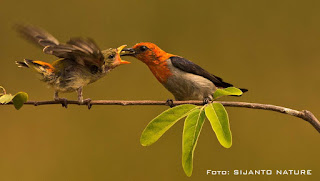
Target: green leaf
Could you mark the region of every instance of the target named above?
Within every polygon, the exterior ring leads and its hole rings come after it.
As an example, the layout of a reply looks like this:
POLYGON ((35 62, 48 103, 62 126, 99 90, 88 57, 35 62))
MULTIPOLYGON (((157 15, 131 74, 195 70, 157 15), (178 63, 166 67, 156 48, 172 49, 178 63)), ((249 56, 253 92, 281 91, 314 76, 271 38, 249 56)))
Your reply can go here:
POLYGON ((182 154, 182 165, 185 172, 188 177, 192 176, 193 164, 193 156, 197 141, 205 119, 205 113, 203 109, 195 109, 189 114, 184 123, 183 137, 182 154))
POLYGON ((243 94, 243 93, 240 89, 233 87, 227 87, 229 88, 222 89, 218 89, 214 92, 213 97, 215 99, 219 98, 223 96, 228 96, 232 95, 239 96, 243 94))
POLYGON ((212 103, 208 105, 207 105, 205 109, 205 112, 206 116, 210 122, 213 129, 216 135, 218 140, 222 146, 226 148, 230 148, 232 144, 232 135, 230 130, 229 121, 228 115, 224 107, 221 103, 212 103))
POLYGON ((184 117, 192 110, 197 107, 197 106, 189 104, 184 104, 186 105, 182 105, 171 108, 165 111, 152 120, 147 126, 144 130, 142 134, 140 139, 140 143, 144 146, 148 146, 152 144, 158 140, 163 134, 179 120, 184 117))
POLYGON ((28 94, 24 92, 17 92, 19 93, 15 94, 14 98, 12 99, 13 101, 14 107, 18 110, 22 107, 25 102, 27 102, 28 98, 28 94))
POLYGON ((15 97, 10 94, 5 94, 1 96, 0 99, 0 103, 2 104, 6 104, 10 102, 10 101, 15 97))

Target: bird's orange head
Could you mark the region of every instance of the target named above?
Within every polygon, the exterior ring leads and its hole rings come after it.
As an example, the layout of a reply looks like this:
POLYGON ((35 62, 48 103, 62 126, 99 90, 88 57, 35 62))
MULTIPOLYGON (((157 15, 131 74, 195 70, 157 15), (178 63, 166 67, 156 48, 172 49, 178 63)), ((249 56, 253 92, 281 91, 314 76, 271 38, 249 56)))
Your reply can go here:
POLYGON ((166 52, 161 49, 156 45, 152 43, 148 42, 141 42, 143 43, 138 43, 131 48, 125 50, 131 51, 131 53, 125 55, 135 56, 134 57, 136 58, 148 65, 155 65, 160 64, 172 56, 174 56, 173 55, 166 52))

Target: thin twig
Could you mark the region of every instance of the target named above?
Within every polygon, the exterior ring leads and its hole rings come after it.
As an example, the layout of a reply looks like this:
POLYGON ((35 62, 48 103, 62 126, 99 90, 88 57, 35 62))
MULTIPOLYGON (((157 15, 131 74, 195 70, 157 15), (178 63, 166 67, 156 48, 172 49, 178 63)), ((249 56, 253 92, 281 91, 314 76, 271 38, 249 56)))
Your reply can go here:
MULTIPOLYGON (((219 101, 213 101, 218 102, 228 107, 241 107, 255 109, 259 109, 273 111, 294 116, 302 119, 308 122, 320 133, 320 123, 316 117, 309 111, 305 110, 300 111, 284 107, 267 104, 252 103, 244 102, 239 102, 219 101)), ((132 101, 120 100, 97 100, 89 101, 81 103, 76 101, 69 100, 65 102, 57 101, 51 100, 53 101, 29 101, 24 104, 27 105, 32 105, 37 106, 44 105, 61 104, 63 103, 79 105, 87 105, 90 109, 92 105, 120 105, 124 106, 131 105, 167 105, 166 101, 141 100, 132 101)), ((173 101, 173 104, 176 105, 188 104, 203 105, 203 101, 173 101)), ((3 105, 9 105, 13 103, 11 102, 3 105)))

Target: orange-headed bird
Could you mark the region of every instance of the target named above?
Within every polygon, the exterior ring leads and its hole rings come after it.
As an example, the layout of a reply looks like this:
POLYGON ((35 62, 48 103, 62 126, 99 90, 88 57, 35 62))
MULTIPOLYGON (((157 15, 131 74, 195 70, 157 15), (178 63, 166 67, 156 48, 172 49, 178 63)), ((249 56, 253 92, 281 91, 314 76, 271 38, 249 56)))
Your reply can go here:
POLYGON ((41 75, 41 80, 47 83, 51 87, 53 87, 55 91, 54 98, 56 100, 64 101, 66 106, 66 99, 57 97, 59 92, 70 92, 77 91, 78 95, 78 101, 82 103, 84 102, 82 93, 83 87, 98 80, 104 76, 119 65, 131 63, 120 59, 120 51, 126 46, 124 45, 114 49, 109 49, 101 51, 94 41, 92 39, 82 38, 72 38, 65 44, 60 43, 56 38, 44 30, 34 26, 28 25, 17 25, 16 29, 22 36, 43 48, 43 52, 47 54, 54 55, 60 59, 56 60, 52 64, 40 61, 35 61, 26 59, 22 62, 16 62, 19 67, 27 67, 32 69, 41 75))
MULTIPOLYGON (((213 94, 217 88, 223 88, 232 87, 233 85, 229 83, 224 82, 221 78, 214 75, 205 70, 196 64, 182 57, 165 52, 156 45, 152 43, 146 42, 135 44, 132 48, 127 48, 123 49, 122 56, 132 56, 138 59, 147 65, 153 74, 162 85, 169 91, 173 94, 176 100, 202 100, 206 103, 213 99, 213 94)), ((245 93, 248 89, 240 89, 245 93)))

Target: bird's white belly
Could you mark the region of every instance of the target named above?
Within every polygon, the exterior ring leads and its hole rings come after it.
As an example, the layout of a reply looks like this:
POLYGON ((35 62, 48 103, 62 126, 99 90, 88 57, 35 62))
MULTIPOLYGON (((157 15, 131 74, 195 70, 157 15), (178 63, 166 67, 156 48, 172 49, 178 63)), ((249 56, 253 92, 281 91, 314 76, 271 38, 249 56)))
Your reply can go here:
POLYGON ((200 76, 182 71, 172 66, 170 66, 170 70, 172 71, 173 75, 168 78, 166 83, 163 84, 175 97, 176 100, 202 100, 206 98, 212 99, 212 96, 215 90, 217 89, 211 81, 201 76, 200 76))

